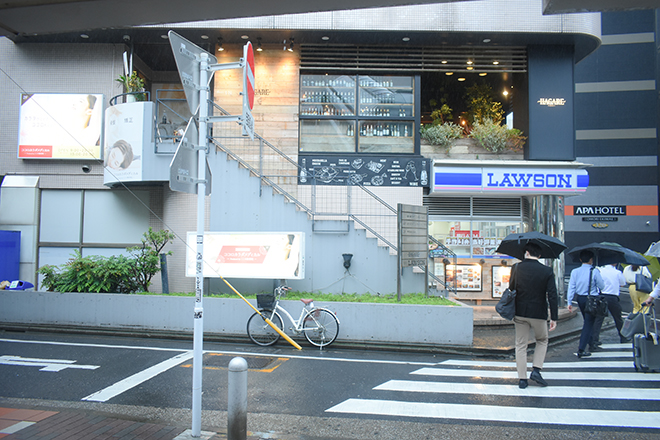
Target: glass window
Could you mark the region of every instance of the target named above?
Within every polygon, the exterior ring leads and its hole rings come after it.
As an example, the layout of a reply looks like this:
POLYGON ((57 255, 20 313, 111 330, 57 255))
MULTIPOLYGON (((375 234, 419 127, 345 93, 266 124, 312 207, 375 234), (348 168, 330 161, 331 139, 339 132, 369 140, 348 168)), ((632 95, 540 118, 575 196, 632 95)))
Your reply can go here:
POLYGON ((351 120, 336 120, 300 119, 300 151, 305 152, 355 152, 355 121, 351 120))
POLYGON ((496 255, 495 250, 503 238, 512 233, 521 231, 521 222, 516 220, 490 221, 476 221, 464 220, 462 221, 431 221, 429 228, 429 232, 432 236, 440 241, 460 258, 467 258, 489 256, 496 255))
POLYGON ((366 121, 360 121, 358 151, 366 153, 414 153, 414 147, 413 122, 386 122, 374 120, 368 120, 366 121))

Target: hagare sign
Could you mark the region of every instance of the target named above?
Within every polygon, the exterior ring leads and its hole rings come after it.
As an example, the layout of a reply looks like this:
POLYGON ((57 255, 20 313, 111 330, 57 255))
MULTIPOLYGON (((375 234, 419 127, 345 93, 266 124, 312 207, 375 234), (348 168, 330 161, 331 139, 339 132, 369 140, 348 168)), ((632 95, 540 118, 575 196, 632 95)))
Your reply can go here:
POLYGON ((502 167, 452 167, 435 165, 434 170, 433 191, 445 193, 449 192, 472 193, 470 192, 509 194, 551 194, 572 195, 586 191, 589 181, 588 173, 583 169, 568 168, 502 167))

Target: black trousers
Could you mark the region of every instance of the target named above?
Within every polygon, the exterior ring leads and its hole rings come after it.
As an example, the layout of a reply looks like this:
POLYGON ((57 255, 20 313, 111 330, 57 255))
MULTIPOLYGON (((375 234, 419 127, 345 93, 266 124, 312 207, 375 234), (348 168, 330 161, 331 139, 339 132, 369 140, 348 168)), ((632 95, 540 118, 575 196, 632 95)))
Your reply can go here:
MULTIPOLYGON (((620 339, 621 337, 620 332, 623 325, 623 320, 621 314, 622 310, 619 296, 615 295, 602 295, 605 299, 607 303, 609 312, 613 317, 620 339)), ((592 347, 599 341, 599 334, 605 317, 596 317, 593 326, 590 343, 592 347)))

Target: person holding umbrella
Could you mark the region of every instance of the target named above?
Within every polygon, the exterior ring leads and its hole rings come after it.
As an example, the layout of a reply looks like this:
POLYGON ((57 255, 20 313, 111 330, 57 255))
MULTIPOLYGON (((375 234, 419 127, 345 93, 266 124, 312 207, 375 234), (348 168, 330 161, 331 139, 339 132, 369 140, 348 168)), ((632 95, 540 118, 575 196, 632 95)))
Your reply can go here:
POLYGON ((574 298, 577 302, 583 317, 583 324, 577 354, 578 358, 588 357, 592 354, 585 349, 590 342, 596 316, 585 312, 585 308, 587 301, 587 296, 592 295, 599 295, 599 291, 604 288, 604 281, 599 271, 594 269, 593 263, 594 255, 592 251, 588 250, 582 250, 579 255, 582 265, 571 272, 568 289, 567 298, 569 312, 572 312, 572 303, 574 298))
POLYGON ((527 369, 527 352, 530 329, 533 329, 536 345, 533 358, 532 369, 529 379, 541 386, 548 386, 541 373, 548 346, 548 333, 556 328, 558 317, 558 303, 555 277, 552 269, 538 261, 541 258, 557 258, 566 247, 560 240, 537 232, 520 234, 511 234, 504 239, 496 251, 523 260, 513 266, 509 286, 516 291, 514 324, 515 334, 515 350, 519 387, 523 389, 528 386, 527 369), (550 311, 550 321, 548 326, 548 307, 550 311))

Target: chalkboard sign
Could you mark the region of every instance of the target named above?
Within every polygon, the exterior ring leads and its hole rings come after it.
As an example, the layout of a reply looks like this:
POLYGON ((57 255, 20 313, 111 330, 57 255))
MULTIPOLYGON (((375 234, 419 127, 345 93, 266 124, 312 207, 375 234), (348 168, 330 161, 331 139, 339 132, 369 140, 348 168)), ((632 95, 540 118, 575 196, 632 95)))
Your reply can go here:
POLYGON ((429 187, 430 159, 418 156, 365 156, 351 154, 350 156, 325 156, 309 155, 299 156, 298 160, 300 168, 299 179, 299 184, 338 185, 361 184, 367 186, 401 186, 410 187, 414 186, 429 187))

